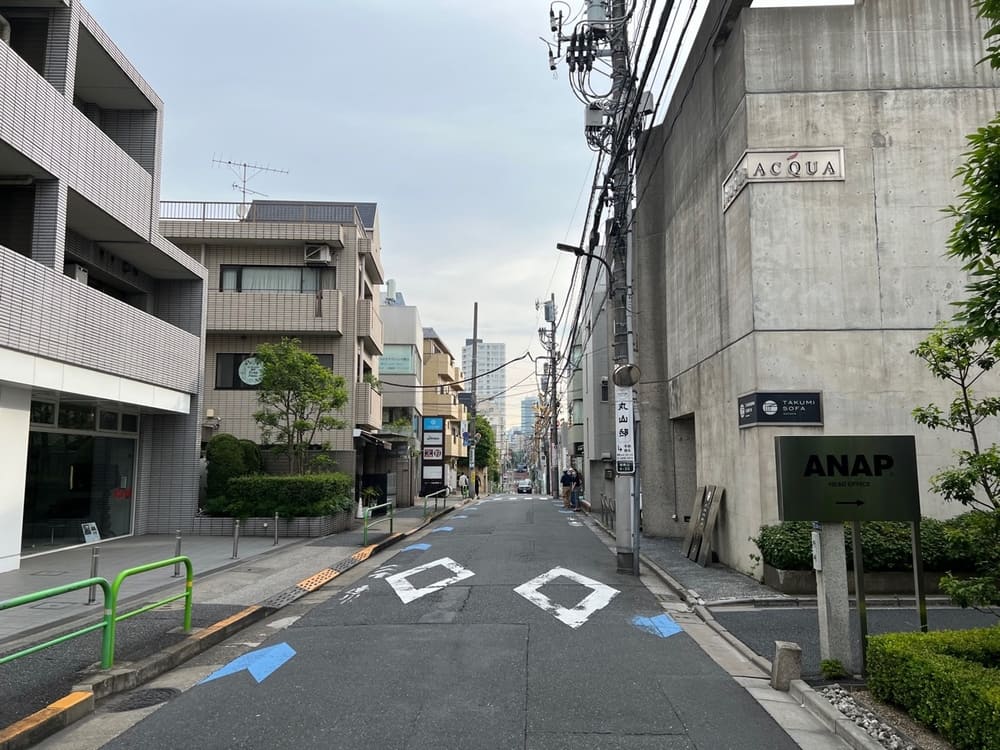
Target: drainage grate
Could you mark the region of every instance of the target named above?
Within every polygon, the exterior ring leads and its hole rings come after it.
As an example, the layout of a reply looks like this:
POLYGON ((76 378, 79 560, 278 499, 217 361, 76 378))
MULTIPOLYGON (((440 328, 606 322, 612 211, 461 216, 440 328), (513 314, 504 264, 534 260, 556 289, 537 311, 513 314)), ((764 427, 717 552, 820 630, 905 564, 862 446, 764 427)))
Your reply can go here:
POLYGON ((121 700, 109 706, 107 710, 111 712, 124 712, 153 706, 163 703, 180 694, 180 690, 173 688, 154 688, 134 691, 128 694, 121 700))
POLYGON ((281 608, 302 597, 308 592, 297 587, 293 587, 281 592, 262 602, 262 606, 266 607, 281 608))

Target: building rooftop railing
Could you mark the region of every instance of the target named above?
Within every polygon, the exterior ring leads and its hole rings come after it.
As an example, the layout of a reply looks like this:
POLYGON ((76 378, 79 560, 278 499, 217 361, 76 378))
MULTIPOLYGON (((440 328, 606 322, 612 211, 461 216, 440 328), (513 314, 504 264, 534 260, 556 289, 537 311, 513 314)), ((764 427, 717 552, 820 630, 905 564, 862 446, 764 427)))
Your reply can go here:
POLYGON ((232 202, 173 201, 160 201, 160 220, 196 221, 261 222, 342 224, 363 225, 357 205, 348 203, 277 201, 262 201, 256 200, 248 203, 232 202))

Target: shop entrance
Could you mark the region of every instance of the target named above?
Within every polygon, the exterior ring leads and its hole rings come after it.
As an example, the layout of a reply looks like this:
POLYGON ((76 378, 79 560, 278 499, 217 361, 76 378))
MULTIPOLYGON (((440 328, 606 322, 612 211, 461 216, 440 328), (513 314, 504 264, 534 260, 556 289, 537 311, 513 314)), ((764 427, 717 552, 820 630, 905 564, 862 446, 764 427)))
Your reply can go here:
POLYGON ((102 540, 132 533, 134 475, 136 440, 132 438, 31 430, 29 434, 22 542, 22 555, 85 542, 83 524, 95 524, 102 540))

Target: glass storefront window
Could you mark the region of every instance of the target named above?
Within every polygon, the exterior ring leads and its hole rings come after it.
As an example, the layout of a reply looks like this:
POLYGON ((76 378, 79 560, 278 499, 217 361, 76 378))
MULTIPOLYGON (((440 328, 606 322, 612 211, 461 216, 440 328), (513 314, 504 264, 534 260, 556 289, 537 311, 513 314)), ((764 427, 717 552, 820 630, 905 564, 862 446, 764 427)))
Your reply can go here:
POLYGON ((121 416, 121 431, 128 433, 138 433, 138 415, 134 414, 124 413, 121 416))
POLYGON ((97 410, 95 406, 67 403, 63 402, 59 404, 59 411, 58 426, 66 429, 91 430, 96 429, 96 414, 97 410))
POLYGON ((83 542, 82 524, 95 523, 103 539, 132 533, 132 521, 136 442, 133 438, 31 431, 29 437, 22 539, 24 552, 38 551, 55 546, 73 545, 83 542))
POLYGON ((37 424, 55 425, 55 403, 36 401, 32 400, 30 410, 30 422, 37 424))
POLYGON ((119 417, 118 412, 101 410, 99 419, 100 429, 107 431, 118 431, 119 417))

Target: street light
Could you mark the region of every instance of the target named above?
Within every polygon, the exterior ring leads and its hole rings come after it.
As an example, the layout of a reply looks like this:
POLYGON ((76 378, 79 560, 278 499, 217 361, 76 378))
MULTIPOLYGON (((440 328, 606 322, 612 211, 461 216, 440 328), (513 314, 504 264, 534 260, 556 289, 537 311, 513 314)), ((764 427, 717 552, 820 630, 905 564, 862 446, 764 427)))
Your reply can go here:
POLYGON ((577 257, 588 257, 598 260, 606 269, 608 276, 608 292, 610 297, 613 277, 611 266, 601 255, 585 251, 583 248, 563 243, 556 243, 557 250, 572 253, 577 257))

